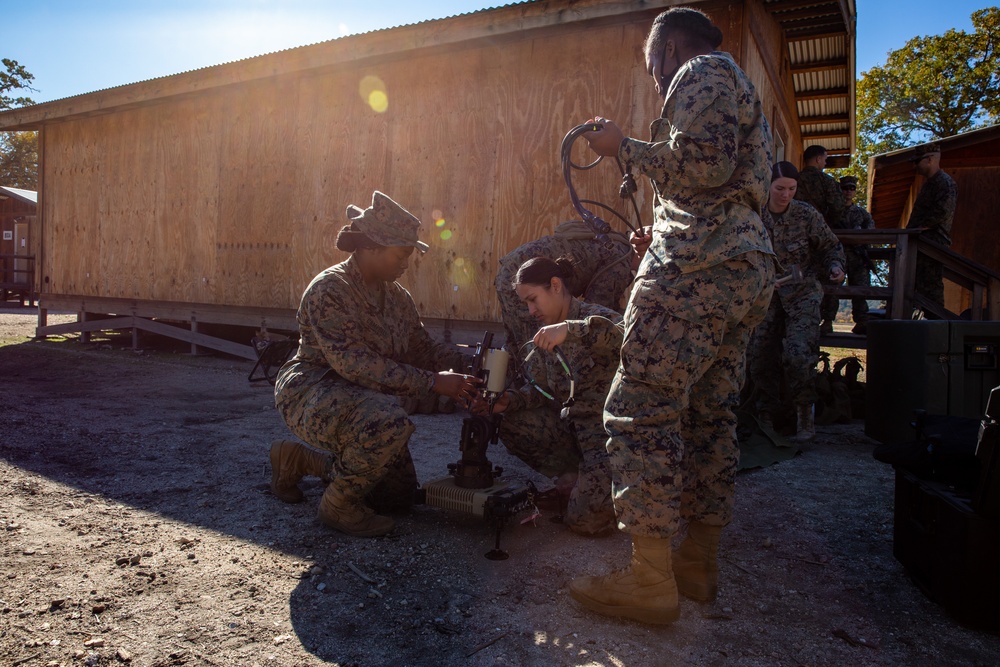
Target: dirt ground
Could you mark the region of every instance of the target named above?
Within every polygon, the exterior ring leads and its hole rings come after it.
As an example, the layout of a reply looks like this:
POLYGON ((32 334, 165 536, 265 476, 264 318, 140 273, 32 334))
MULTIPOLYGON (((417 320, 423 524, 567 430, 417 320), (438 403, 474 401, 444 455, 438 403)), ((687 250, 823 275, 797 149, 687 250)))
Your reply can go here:
MULTIPOLYGON (((139 352, 129 349, 131 338, 33 341, 34 312, 15 308, 0 311, 0 552, 0 665, 438 666, 897 665, 996 665, 1000 654, 1000 638, 961 626, 918 590, 892 555, 893 470, 871 458, 873 445, 860 423, 820 428, 819 436, 791 461, 738 475, 736 521, 723 533, 719 600, 710 605, 681 600, 682 619, 661 629, 592 615, 569 598, 566 585, 573 576, 605 572, 626 562, 628 538, 621 534, 599 540, 577 537, 544 515, 532 524, 508 526, 501 535, 509 560, 488 560, 495 532, 478 518, 424 505, 399 520, 392 536, 375 539, 352 538, 321 528, 314 515, 322 487, 317 479, 305 483, 306 503, 286 506, 269 494, 268 443, 289 436, 273 405, 270 385, 247 382, 251 363, 223 356, 190 356, 183 345, 139 352)), ((422 482, 441 477, 458 453, 462 414, 417 415, 411 447, 422 482)), ((514 481, 536 479, 519 462, 491 449, 490 458, 514 481)))

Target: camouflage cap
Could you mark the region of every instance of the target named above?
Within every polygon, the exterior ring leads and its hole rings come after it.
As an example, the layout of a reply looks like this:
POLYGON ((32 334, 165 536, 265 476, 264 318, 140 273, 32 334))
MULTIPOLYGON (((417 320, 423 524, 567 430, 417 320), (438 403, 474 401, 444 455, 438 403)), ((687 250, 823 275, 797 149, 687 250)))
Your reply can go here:
POLYGON ((385 194, 374 190, 372 198, 372 205, 365 210, 351 204, 347 208, 347 215, 355 228, 377 244, 384 246, 408 246, 417 248, 421 253, 426 252, 429 247, 426 243, 419 241, 417 231, 421 223, 418 219, 385 194))
POLYGON ((851 188, 856 189, 857 185, 857 177, 849 175, 845 175, 839 179, 839 183, 842 189, 851 188))
POLYGON ((912 162, 917 162, 932 154, 937 154, 941 152, 940 146, 936 143, 928 143, 930 144, 925 144, 915 147, 913 154, 908 160, 912 162))

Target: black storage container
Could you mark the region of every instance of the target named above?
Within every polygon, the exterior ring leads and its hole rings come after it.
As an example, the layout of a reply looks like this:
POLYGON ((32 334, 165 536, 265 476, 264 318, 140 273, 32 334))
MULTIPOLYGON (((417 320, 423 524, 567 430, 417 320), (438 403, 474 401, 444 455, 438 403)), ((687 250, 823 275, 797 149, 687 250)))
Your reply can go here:
POLYGON ((865 433, 884 444, 912 441, 915 433, 910 425, 914 417, 914 410, 921 409, 930 414, 982 418, 991 389, 1000 384, 1000 322, 905 320, 873 320, 868 323, 867 339, 866 399, 867 403, 865 433))
POLYGON ((914 581, 930 599, 940 604, 958 621, 973 628, 1000 633, 1000 521, 977 514, 972 510, 970 495, 957 493, 945 484, 921 479, 912 473, 896 467, 893 553, 914 581))

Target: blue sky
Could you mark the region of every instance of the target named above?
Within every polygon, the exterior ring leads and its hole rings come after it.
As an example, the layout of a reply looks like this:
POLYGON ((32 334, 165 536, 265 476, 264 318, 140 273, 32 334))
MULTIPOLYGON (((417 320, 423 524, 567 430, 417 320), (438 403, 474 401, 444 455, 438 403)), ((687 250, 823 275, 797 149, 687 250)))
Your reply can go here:
MULTIPOLYGON (((4 25, 0 57, 15 59, 35 76, 35 92, 28 94, 39 103, 336 38, 340 36, 509 4, 500 0, 438 0, 432 3, 399 0, 0 0, 4 25)), ((940 34, 950 28, 971 30, 970 12, 998 3, 971 0, 856 0, 858 13, 857 74, 885 61, 886 54, 916 35, 940 34)))

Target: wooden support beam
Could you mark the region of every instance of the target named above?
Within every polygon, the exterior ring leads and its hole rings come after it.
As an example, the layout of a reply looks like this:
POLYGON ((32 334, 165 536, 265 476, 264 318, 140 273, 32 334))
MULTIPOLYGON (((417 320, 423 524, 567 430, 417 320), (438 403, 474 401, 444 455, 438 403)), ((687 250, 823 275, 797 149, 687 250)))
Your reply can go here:
POLYGON ((795 98, 796 102, 803 101, 817 100, 841 97, 846 97, 848 94, 848 89, 845 87, 836 87, 838 88, 821 89, 796 93, 795 98))
POLYGON ((839 70, 846 69, 848 64, 846 58, 839 58, 829 60, 806 63, 802 63, 792 66, 791 70, 792 74, 801 74, 826 71, 839 70))
POLYGON ((833 114, 821 116, 799 116, 799 125, 816 124, 843 123, 849 123, 849 116, 846 112, 842 114, 833 114))
POLYGON ((815 39, 834 38, 838 37, 847 39, 848 35, 846 30, 813 29, 800 31, 793 34, 786 34, 786 41, 790 42, 814 40, 815 39))

